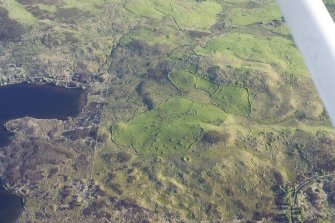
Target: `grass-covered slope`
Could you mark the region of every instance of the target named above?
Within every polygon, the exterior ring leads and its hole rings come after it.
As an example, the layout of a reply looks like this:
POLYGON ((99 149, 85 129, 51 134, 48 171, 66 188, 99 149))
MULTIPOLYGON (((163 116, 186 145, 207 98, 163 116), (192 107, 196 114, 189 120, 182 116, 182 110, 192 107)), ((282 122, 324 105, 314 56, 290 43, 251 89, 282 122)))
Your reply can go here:
POLYGON ((243 116, 247 116, 250 114, 251 108, 250 109, 249 95, 247 90, 243 88, 228 86, 220 86, 218 90, 214 93, 212 97, 215 102, 216 103, 228 113, 236 114, 239 115, 243 116))
POLYGON ((230 22, 234 25, 242 25, 242 26, 255 24, 260 23, 268 23, 272 21, 277 19, 281 19, 281 14, 275 2, 269 2, 269 3, 262 7, 257 7, 256 5, 252 6, 250 6, 244 9, 238 8, 236 8, 231 12, 232 14, 230 18, 230 22))
POLYGON ((198 48, 197 51, 200 55, 209 55, 215 57, 221 57, 223 62, 225 57, 236 57, 236 58, 255 63, 264 63, 276 67, 278 71, 287 72, 293 72, 298 75, 306 72, 306 70, 303 61, 292 40, 278 36, 265 36, 242 33, 235 32, 227 35, 220 36, 208 42, 205 48, 198 48))
POLYGON ((222 124, 228 115, 219 108, 212 105, 203 105, 181 97, 175 97, 160 105, 152 110, 136 116, 132 119, 126 122, 119 123, 113 127, 112 132, 113 139, 117 144, 126 148, 134 148, 139 154, 154 155, 173 155, 187 151, 201 136, 204 130, 222 124))
POLYGON ((169 80, 180 90, 185 92, 193 90, 198 81, 198 80, 197 76, 190 72, 186 71, 181 71, 177 72, 170 72, 168 75, 169 80))
POLYGON ((221 5, 214 1, 203 1, 199 2, 195 1, 188 1, 174 0, 170 1, 160 0, 153 0, 155 1, 146 0, 138 1, 134 0, 130 0, 125 4, 125 8, 134 14, 138 16, 147 17, 154 19, 160 19, 165 16, 172 16, 181 29, 197 29, 206 30, 212 25, 216 22, 216 18, 217 14, 221 11, 222 7, 221 5))
POLYGON ((207 93, 211 98, 213 103, 218 106, 222 108, 226 113, 233 114, 243 116, 248 116, 251 111, 251 107, 249 99, 249 95, 248 90, 242 87, 219 85, 200 77, 197 75, 188 71, 174 71, 169 73, 168 77, 171 82, 181 91, 186 92, 194 91, 197 89, 201 90, 207 93))
POLYGON ((219 85, 216 84, 207 80, 202 78, 198 78, 197 84, 196 85, 196 89, 202 90, 206 92, 210 95, 212 95, 218 90, 219 86, 219 85))

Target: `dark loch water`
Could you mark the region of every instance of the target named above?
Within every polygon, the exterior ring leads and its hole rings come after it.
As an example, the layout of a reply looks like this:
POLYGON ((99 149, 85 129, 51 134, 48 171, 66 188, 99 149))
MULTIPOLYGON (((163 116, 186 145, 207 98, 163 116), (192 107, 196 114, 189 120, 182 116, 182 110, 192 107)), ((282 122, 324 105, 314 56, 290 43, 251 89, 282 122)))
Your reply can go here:
POLYGON ((70 88, 59 87, 52 85, 43 85, 21 84, 15 84, 0 87, 0 123, 3 123, 9 120, 27 116, 37 118, 50 119, 48 118, 64 119, 75 116, 79 114, 85 102, 85 95, 83 90, 70 88))
POLYGON ((6 145, 10 142, 10 138, 15 134, 10 133, 12 132, 7 131, 5 127, 4 127, 2 123, 0 123, 0 148, 6 145))
POLYGON ((14 195, 10 193, 4 188, 0 178, 0 222, 3 223, 14 223, 22 211, 23 209, 23 200, 21 197, 14 195))
POLYGON ((12 134, 5 129, 3 125, 6 122, 13 119, 22 118, 27 116, 35 118, 46 119, 58 119, 63 120, 69 117, 73 117, 79 114, 83 106, 86 102, 86 95, 84 91, 80 89, 68 88, 51 85, 36 85, 23 83, 21 84, 17 84, 2 86, 0 88, 0 147, 2 147, 10 141, 12 134))
MULTIPOLYGON (((23 83, 21 84, 15 84, 0 87, 0 148, 8 144, 13 134, 6 130, 3 124, 12 119, 22 118, 27 116, 42 119, 55 119, 64 120, 70 117, 77 116, 86 102, 86 95, 84 91, 80 89, 71 89, 63 87, 59 87, 52 85, 36 85, 23 83)), ((3 188, 1 180, 0 181, 0 223, 12 223, 20 214, 23 208, 23 199, 10 193, 3 188)))

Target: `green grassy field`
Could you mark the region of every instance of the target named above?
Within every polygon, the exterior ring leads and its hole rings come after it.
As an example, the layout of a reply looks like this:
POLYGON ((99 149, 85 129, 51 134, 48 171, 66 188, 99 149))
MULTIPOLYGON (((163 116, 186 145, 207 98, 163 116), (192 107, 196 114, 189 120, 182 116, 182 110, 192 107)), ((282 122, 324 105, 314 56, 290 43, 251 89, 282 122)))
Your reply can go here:
POLYGON ((212 95, 218 90, 219 86, 219 85, 213 83, 205 79, 201 78, 199 78, 197 82, 196 87, 197 89, 202 90, 206 92, 210 95, 212 95))
POLYGON ((221 5, 214 1, 204 1, 200 2, 192 1, 185 1, 175 0, 171 1, 157 0, 151 1, 147 0, 137 1, 133 0, 128 2, 125 6, 125 8, 137 15, 154 19, 161 19, 165 16, 172 16, 178 24, 180 28, 185 29, 195 29, 208 30, 208 28, 216 22, 216 16, 222 9, 221 5))
POLYGON ((277 36, 262 36, 243 33, 233 33, 216 38, 208 43, 205 48, 197 48, 197 52, 201 55, 212 55, 215 57, 225 57, 230 56, 247 61, 255 63, 262 63, 272 65, 281 71, 292 72, 296 73, 297 75, 306 73, 306 69, 300 55, 296 49, 292 40, 277 36))
POLYGON ((5 7, 8 11, 9 13, 9 17, 22 23, 26 25, 31 25, 35 24, 38 20, 20 4, 14 0, 10 0, 6 2, 5 7))
POLYGON ((250 25, 258 23, 267 23, 277 19, 281 19, 281 14, 275 2, 270 2, 262 7, 246 8, 245 9, 237 8, 236 9, 231 11, 230 21, 229 22, 233 25, 242 25, 240 26, 250 25))
POLYGON ((127 122, 123 122, 119 123, 112 128, 112 138, 119 146, 125 146, 129 149, 134 148, 139 154, 152 155, 171 155, 186 152, 201 136, 203 131, 213 126, 219 125, 223 123, 227 116, 228 115, 219 108, 212 105, 202 105, 185 98, 177 97, 171 99, 164 103, 158 106, 152 110, 136 116, 127 122))
POLYGON ((196 85, 198 81, 198 77, 192 73, 187 71, 181 71, 177 72, 170 72, 168 75, 169 80, 180 90, 185 92, 193 90, 196 85))
POLYGON ((220 86, 218 90, 214 93, 212 97, 215 103, 216 103, 229 114, 231 113, 243 116, 247 116, 249 115, 251 110, 250 105, 249 98, 249 94, 247 90, 243 88, 227 86, 220 86))
POLYGON ((233 114, 243 116, 249 116, 251 111, 251 107, 249 99, 249 94, 247 89, 240 87, 220 85, 216 84, 205 79, 197 76, 196 74, 186 71, 176 71, 169 73, 169 80, 180 90, 184 92, 188 92, 197 89, 201 90, 207 93, 211 98, 214 104, 220 107, 229 114, 233 114))

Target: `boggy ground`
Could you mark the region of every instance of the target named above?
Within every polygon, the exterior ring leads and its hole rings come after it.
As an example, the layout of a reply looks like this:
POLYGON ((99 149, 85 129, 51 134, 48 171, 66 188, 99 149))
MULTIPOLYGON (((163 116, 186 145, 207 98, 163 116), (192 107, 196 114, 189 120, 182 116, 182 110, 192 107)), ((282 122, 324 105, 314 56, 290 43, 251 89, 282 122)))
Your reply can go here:
MULTIPOLYGON (((16 133, 12 143, 1 150, 0 172, 9 187, 25 198, 25 209, 18 222, 178 222, 182 221, 255 222, 334 222, 334 133, 307 72, 273 0, 181 1, 142 0, 138 1, 63 0, 25 1, 0 1, 0 20, 3 25, 0 29, 0 84, 23 82, 51 82, 59 85, 81 87, 88 92, 88 102, 79 116, 65 121, 24 118, 7 122, 7 128, 16 133)), ((327 5, 333 13, 335 1, 327 0, 327 5)))

